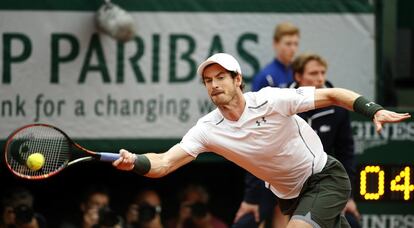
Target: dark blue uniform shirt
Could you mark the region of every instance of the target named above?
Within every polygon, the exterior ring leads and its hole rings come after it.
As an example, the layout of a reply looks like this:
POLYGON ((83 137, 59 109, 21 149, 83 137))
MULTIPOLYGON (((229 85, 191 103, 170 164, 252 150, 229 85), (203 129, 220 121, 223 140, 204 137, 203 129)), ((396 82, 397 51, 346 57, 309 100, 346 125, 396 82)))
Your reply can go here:
POLYGON ((278 60, 276 58, 258 73, 254 77, 252 83, 252 91, 259 91, 260 89, 268 86, 275 87, 285 88, 286 87, 293 82, 293 71, 290 66, 286 66, 278 60))

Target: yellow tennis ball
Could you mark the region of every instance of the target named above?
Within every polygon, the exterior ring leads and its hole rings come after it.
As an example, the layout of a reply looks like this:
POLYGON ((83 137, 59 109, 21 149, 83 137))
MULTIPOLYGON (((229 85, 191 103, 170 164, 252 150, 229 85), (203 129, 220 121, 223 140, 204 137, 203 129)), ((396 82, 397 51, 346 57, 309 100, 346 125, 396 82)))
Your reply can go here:
POLYGON ((30 155, 27 160, 26 163, 29 169, 36 171, 42 168, 44 164, 45 160, 44 156, 40 153, 34 153, 30 155))

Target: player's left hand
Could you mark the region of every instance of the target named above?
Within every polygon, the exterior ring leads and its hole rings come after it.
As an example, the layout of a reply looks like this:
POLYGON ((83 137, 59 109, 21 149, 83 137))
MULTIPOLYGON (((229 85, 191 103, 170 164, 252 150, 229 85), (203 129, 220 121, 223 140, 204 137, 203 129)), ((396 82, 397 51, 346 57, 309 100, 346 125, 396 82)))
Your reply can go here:
POLYGON ((373 120, 374 124, 375 124, 376 130, 378 133, 381 132, 383 124, 388 123, 393 123, 402 121, 411 117, 412 116, 408 113, 398 113, 391 111, 390 111, 383 109, 384 110, 379 110, 379 111, 375 113, 373 120))
POLYGON ((353 199, 349 199, 344 209, 343 208, 343 213, 348 213, 346 212, 350 213, 359 221, 361 220, 361 216, 357 208, 355 201, 353 199))

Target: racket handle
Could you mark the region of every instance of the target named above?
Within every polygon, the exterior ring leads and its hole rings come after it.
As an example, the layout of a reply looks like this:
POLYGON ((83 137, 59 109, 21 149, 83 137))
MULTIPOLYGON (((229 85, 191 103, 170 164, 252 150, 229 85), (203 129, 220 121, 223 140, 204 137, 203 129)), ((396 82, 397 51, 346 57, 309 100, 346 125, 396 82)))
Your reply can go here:
POLYGON ((117 153, 105 152, 101 152, 99 153, 100 157, 99 160, 101 161, 108 162, 112 162, 118 159, 121 156, 117 153))

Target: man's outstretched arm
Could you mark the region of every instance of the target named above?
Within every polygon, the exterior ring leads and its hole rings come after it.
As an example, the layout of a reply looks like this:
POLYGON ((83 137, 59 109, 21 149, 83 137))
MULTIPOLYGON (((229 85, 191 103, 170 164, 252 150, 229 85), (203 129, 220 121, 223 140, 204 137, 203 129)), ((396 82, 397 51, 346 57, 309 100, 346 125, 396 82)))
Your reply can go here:
POLYGON ((383 124, 388 123, 400 122, 411 117, 409 113, 398 113, 384 109, 379 105, 373 102, 369 101, 362 96, 352 91, 344 89, 338 88, 325 88, 323 89, 316 89, 315 94, 315 108, 320 108, 333 105, 340 106, 349 110, 357 112, 362 114, 372 119, 376 127, 377 132, 381 132, 383 124))
POLYGON ((139 155, 131 153, 126 150, 122 149, 120 151, 120 158, 112 163, 117 168, 121 170, 131 171, 132 170, 139 174, 149 177, 154 178, 158 178, 164 176, 195 159, 194 157, 190 155, 186 152, 177 144, 171 148, 166 152, 158 154, 156 153, 150 153, 139 155))

